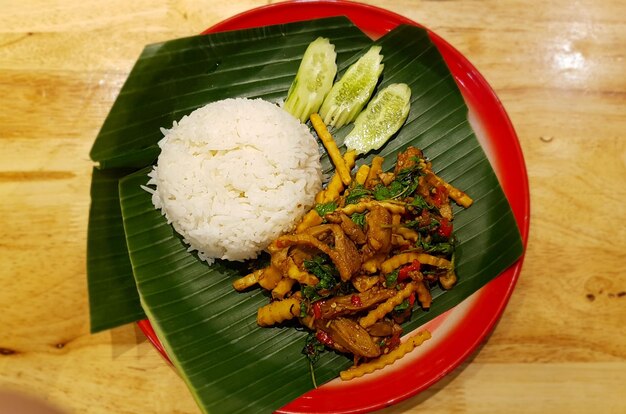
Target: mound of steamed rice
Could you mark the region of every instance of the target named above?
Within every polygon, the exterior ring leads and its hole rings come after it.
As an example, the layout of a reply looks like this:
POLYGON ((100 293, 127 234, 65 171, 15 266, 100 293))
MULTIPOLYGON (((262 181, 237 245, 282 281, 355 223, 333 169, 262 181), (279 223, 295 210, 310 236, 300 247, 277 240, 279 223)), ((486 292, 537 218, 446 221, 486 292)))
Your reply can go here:
POLYGON ((156 165, 150 173, 149 185, 157 188, 144 187, 151 192, 153 205, 161 211, 188 245, 190 251, 196 250, 200 258, 210 263, 216 258, 239 261, 256 257, 270 242, 281 234, 291 230, 304 213, 314 205, 314 197, 321 187, 321 170, 317 143, 307 127, 278 106, 263 100, 228 99, 208 104, 184 117, 169 130, 162 129, 164 137, 159 143, 161 152, 156 165))

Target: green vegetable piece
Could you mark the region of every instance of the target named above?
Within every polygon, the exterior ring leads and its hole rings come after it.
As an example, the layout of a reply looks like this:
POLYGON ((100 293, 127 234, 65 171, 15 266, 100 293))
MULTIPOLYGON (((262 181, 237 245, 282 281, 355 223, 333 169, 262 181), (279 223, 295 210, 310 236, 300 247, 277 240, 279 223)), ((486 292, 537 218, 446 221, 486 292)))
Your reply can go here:
POLYGON ((308 120, 311 114, 318 111, 325 97, 331 89, 337 71, 335 46, 329 42, 328 38, 319 37, 309 44, 304 54, 295 78, 289 89, 287 98, 284 105, 284 109, 304 123, 308 120))
POLYGON ((321 354, 325 351, 325 346, 316 339, 315 333, 311 332, 305 340, 305 345, 302 352, 310 361, 313 365, 319 359, 321 354))
POLYGON ((365 217, 366 213, 364 212, 362 213, 353 213, 350 217, 353 222, 358 225, 362 228, 365 226, 365 217))
POLYGON ((403 302, 396 306, 395 306, 393 310, 396 312, 402 312, 409 308, 409 301, 405 299, 403 302))
POLYGON ((399 272, 397 269, 392 272, 386 275, 385 278, 385 285, 388 289, 389 288, 395 285, 397 282, 399 272))
POLYGON ((304 261, 304 265, 307 271, 313 274, 319 279, 319 283, 315 286, 316 290, 324 289, 328 290, 333 289, 338 282, 336 276, 337 272, 336 270, 329 260, 321 256, 317 256, 312 259, 304 261))
POLYGON ((326 214, 331 213, 337 209, 337 205, 334 201, 330 201, 332 202, 318 204, 314 207, 317 213, 323 218, 326 214))
POLYGON ((392 195, 389 189, 385 186, 381 184, 378 184, 373 190, 373 195, 376 200, 380 201, 387 200, 392 198, 392 195))
POLYGON ((418 195, 416 195, 411 203, 411 205, 415 207, 421 212, 421 210, 425 209, 429 210, 433 208, 433 206, 429 205, 424 198, 418 195))
POLYGON ((345 73, 339 81, 335 83, 325 99, 320 109, 319 113, 325 124, 337 128, 353 121, 361 111, 370 98, 373 91, 377 83, 384 66, 382 63, 383 56, 379 54, 382 48, 379 46, 372 46, 359 60, 349 67, 345 73))
POLYGON ((345 198, 345 204, 355 204, 359 202, 363 198, 371 195, 371 191, 367 189, 361 184, 357 184, 349 190, 348 194, 345 198))
POLYGON ((359 154, 364 154, 372 150, 379 149, 391 136, 397 132, 404 123, 409 113, 410 105, 411 90, 408 85, 401 83, 396 84, 392 84, 379 92, 372 100, 367 107, 356 119, 354 129, 345 137, 345 143, 348 149, 353 149, 359 154))

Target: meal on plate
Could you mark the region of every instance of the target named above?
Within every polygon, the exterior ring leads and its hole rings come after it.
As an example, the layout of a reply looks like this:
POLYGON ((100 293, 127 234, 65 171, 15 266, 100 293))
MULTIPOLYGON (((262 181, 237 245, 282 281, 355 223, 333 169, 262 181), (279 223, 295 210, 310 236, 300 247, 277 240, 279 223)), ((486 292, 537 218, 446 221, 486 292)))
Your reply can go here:
POLYGON ((149 175, 153 202, 199 258, 211 263, 216 259, 243 260, 254 258, 262 251, 270 252, 270 263, 233 282, 239 292, 258 285, 269 292, 270 302, 258 310, 257 321, 260 326, 297 322, 311 332, 303 350, 313 364, 325 348, 353 356, 355 366, 341 373, 342 380, 358 377, 392 363, 431 336, 424 330, 401 342, 402 323, 409 319, 415 305, 428 310, 432 300, 430 289, 437 284, 446 290, 455 286, 453 216, 451 200, 464 207, 470 207, 472 199, 434 173, 430 162, 420 149, 410 146, 398 154, 393 170, 383 170, 384 157, 376 156, 370 163, 355 167, 358 156, 379 148, 400 129, 408 116, 411 91, 407 84, 390 84, 371 97, 383 69, 381 48, 375 45, 350 67, 334 85, 336 69, 334 46, 321 37, 309 45, 283 107, 258 99, 228 99, 207 104, 163 131, 158 162, 149 175), (308 119, 336 169, 323 190, 317 139, 306 123, 308 119), (342 153, 326 126, 338 127, 354 121, 354 126, 345 139, 346 151, 342 153))
MULTIPOLYGON (((180 38, 146 46, 129 73, 91 149, 92 173, 86 259, 91 329, 94 333, 135 321, 180 376, 203 412, 351 412, 381 408, 423 390, 458 365, 499 315, 517 276, 518 265, 495 284, 487 285, 522 256, 523 244, 516 218, 489 160, 512 163, 521 172, 524 166, 516 154, 485 152, 470 123, 473 113, 487 144, 493 144, 492 130, 506 126, 503 139, 517 146, 507 119, 488 86, 462 56, 430 31, 394 18, 364 31, 347 17, 339 16, 180 38), (485 108, 496 108, 493 120, 480 115, 485 108), (458 324, 459 318, 476 320, 471 324, 458 324)), ((237 18, 226 23, 231 28, 253 24, 237 18)))

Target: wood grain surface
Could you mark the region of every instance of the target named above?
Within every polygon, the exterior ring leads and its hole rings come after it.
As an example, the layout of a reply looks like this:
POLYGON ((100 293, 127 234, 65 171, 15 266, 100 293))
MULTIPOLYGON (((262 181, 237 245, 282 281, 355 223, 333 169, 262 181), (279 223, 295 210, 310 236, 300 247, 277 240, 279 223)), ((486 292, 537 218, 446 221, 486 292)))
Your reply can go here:
MULTIPOLYGON (((489 339, 469 360, 429 390, 382 412, 389 413, 626 413, 626 183, 626 2, 620 0, 490 1, 398 1, 370 1, 428 26, 461 51, 488 80, 505 106, 518 133, 529 173, 532 210, 531 228, 524 268, 508 308, 489 339)), ((145 44, 198 33, 225 18, 268 2, 257 0, 238 1, 146 0, 32 0, 0 2, 0 391, 12 390, 42 399, 68 413, 196 413, 200 412, 182 381, 153 348, 134 324, 90 336, 85 270, 86 235, 91 167, 88 151, 130 69, 145 44)), ((0 414, 8 407, 0 399, 0 414)))

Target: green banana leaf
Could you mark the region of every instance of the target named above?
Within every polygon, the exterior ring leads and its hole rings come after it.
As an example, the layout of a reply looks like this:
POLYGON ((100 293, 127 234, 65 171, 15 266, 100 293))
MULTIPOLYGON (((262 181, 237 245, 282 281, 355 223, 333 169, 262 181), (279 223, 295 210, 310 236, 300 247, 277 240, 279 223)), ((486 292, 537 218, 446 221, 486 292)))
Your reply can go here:
POLYGON ((237 96, 256 97, 274 101, 283 99, 308 44, 318 36, 328 37, 335 45, 339 58, 345 60, 372 41, 344 16, 289 24, 185 38, 147 46, 136 63, 104 123, 91 151, 92 160, 99 162, 100 169, 94 171, 92 182, 92 203, 89 223, 87 268, 92 333, 145 318, 137 294, 123 234, 117 186, 117 180, 133 171, 152 164, 160 152, 156 143, 162 138, 160 127, 170 127, 174 121, 211 101, 237 96))
POLYGON ((209 102, 236 97, 261 98, 272 101, 283 100, 308 44, 319 36, 328 37, 335 46, 339 59, 345 59, 372 41, 345 17, 336 17, 274 26, 189 37, 151 45, 145 48, 131 72, 101 129, 90 152, 91 158, 105 168, 131 167, 138 168, 151 164, 159 153, 157 143, 162 137, 160 127, 168 128, 185 115, 209 102))
MULTIPOLYGON (((256 309, 268 300, 261 291, 238 293, 232 290, 231 281, 247 272, 249 264, 218 261, 210 267, 196 258, 151 204, 149 195, 139 187, 147 182, 147 168, 130 175, 136 169, 151 165, 158 154, 159 127, 168 127, 175 120, 209 102, 233 96, 260 97, 274 101, 284 99, 306 45, 319 35, 329 37, 337 47, 340 73, 372 42, 343 17, 204 36, 196 36, 147 47, 132 71, 102 129, 90 154, 101 166, 93 173, 88 249, 88 270, 92 325, 94 331, 142 318, 144 308, 179 371, 204 412, 259 412, 274 410, 312 388, 308 364, 300 353, 306 333, 288 328, 259 328, 256 324, 256 309)), ((469 210, 456 209, 455 233, 459 240, 456 257, 459 282, 449 293, 435 288, 433 308, 428 312, 417 311, 405 330, 413 329, 462 301, 515 261, 522 252, 522 243, 511 210, 492 170, 467 121, 467 109, 447 67, 423 30, 408 26, 399 28, 378 41, 383 47, 385 69, 380 87, 393 82, 407 82, 413 91, 411 112, 405 126, 379 153, 387 157, 386 168, 392 167, 396 153, 409 145, 420 146, 433 161, 435 171, 476 199, 469 210)), ((334 377, 351 362, 343 356, 328 352, 315 366, 317 381, 322 383, 334 377)), ((333 132, 341 143, 351 125, 333 132)), ((326 170, 331 168, 326 156, 322 161, 326 170)), ((357 163, 369 162, 374 153, 357 163)))
MULTIPOLYGON (((224 413, 237 412, 269 412, 287 403, 312 387, 308 364, 301 352, 307 333, 291 328, 263 329, 256 325, 256 309, 269 301, 267 295, 259 290, 242 293, 235 292, 231 281, 249 272, 246 263, 220 261, 209 267, 187 251, 187 247, 152 205, 150 195, 138 187, 146 183, 146 169, 121 180, 120 191, 127 240, 142 305, 170 357, 204 412, 224 413)), ((332 354, 327 354, 324 366, 316 370, 317 381, 325 382, 337 375, 335 362, 344 367, 350 362, 346 358, 335 361, 332 354)))
POLYGON ((94 168, 92 173, 91 196, 92 203, 90 208, 88 229, 87 266, 91 327, 93 333, 145 318, 145 314, 140 304, 126 244, 119 198, 118 183, 119 179, 129 174, 133 170, 101 170, 94 168))

